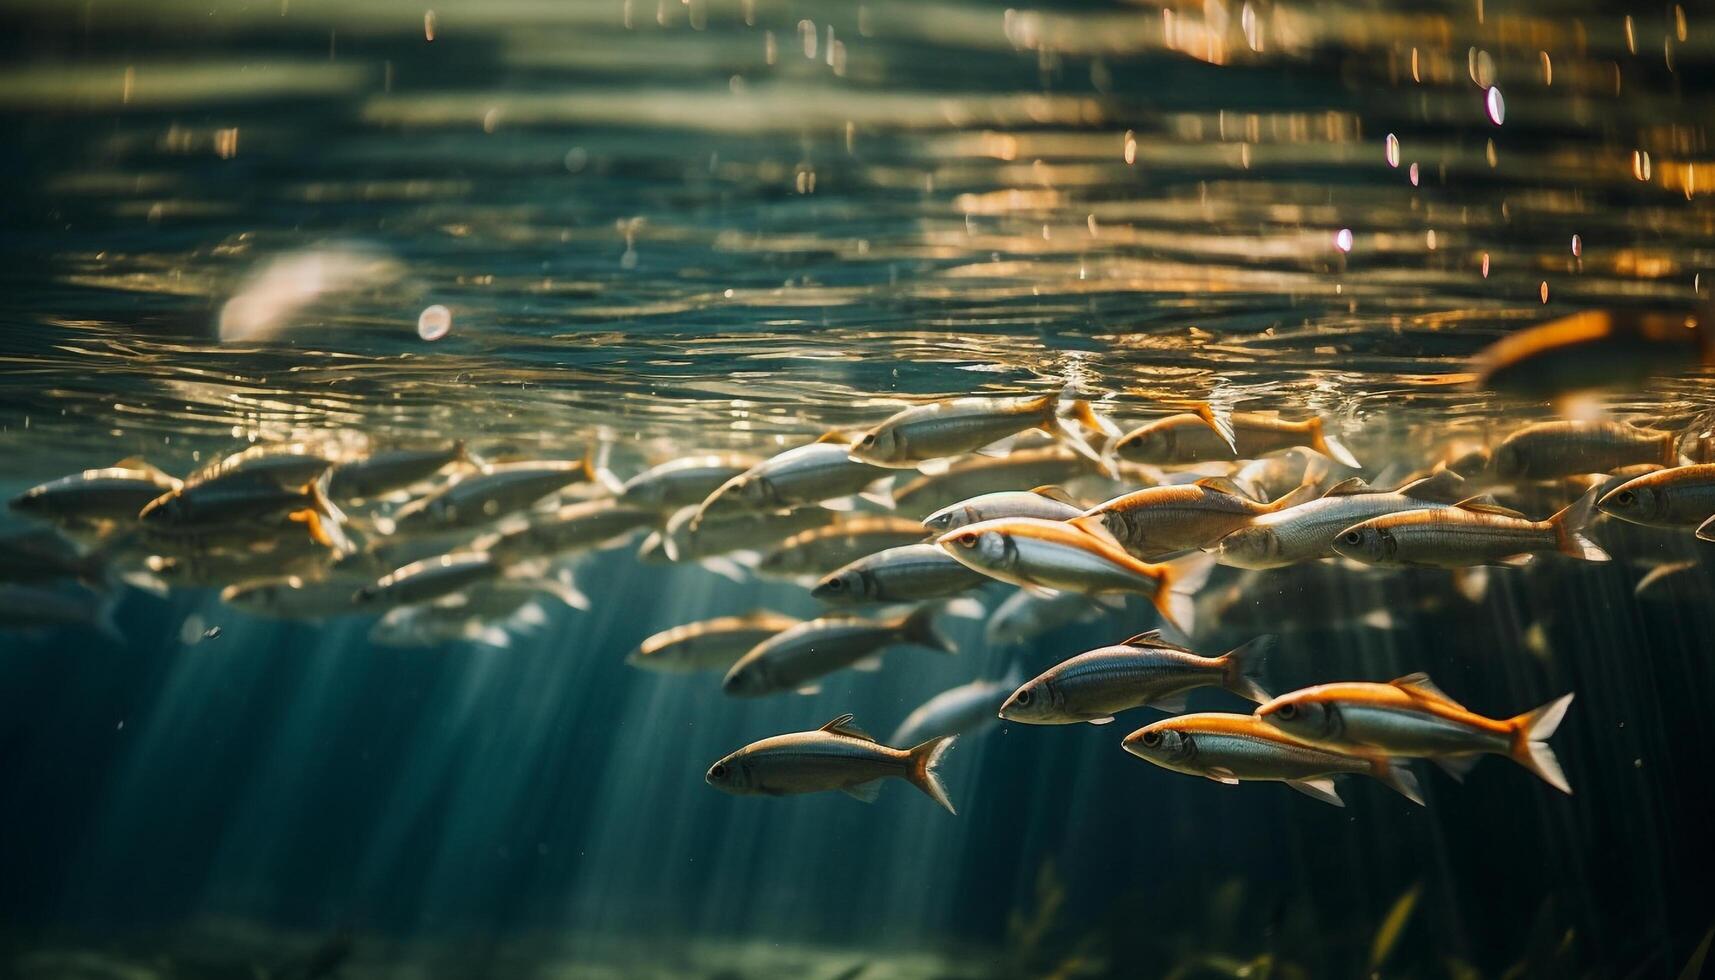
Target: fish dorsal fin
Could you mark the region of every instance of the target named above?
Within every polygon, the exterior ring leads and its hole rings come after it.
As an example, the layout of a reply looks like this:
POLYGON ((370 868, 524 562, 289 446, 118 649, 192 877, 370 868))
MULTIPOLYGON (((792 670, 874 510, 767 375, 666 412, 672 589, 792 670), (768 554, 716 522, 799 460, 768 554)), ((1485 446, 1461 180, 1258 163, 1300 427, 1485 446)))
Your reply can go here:
POLYGON ((1463 706, 1450 697, 1435 684, 1425 672, 1417 672, 1391 680, 1390 684, 1404 691, 1415 698, 1438 702, 1465 711, 1463 706))
POLYGON ((1503 506, 1496 502, 1489 495, 1485 494, 1459 501, 1454 507, 1473 513, 1494 515, 1520 519, 1528 519, 1524 514, 1516 510, 1503 506))
POLYGON ((838 430, 830 430, 817 438, 814 442, 818 444, 827 443, 834 443, 846 445, 852 441, 847 433, 842 432, 838 430))
POLYGON ((1081 506, 1068 492, 1059 486, 1046 485, 1032 488, 1030 492, 1050 500, 1072 506, 1081 506))
POLYGON ((1324 497, 1333 497, 1377 492, 1360 477, 1352 477, 1334 485, 1323 494, 1324 497))
POLYGON ((821 731, 871 742, 875 742, 876 738, 854 723, 854 714, 847 713, 832 720, 819 729, 821 731))
POLYGON ((1168 645, 1164 639, 1161 630, 1157 629, 1135 635, 1122 641, 1120 645, 1136 647, 1159 647, 1168 645))
POLYGON ((158 479, 173 479, 170 475, 156 466, 140 455, 132 455, 118 461, 113 464, 112 468, 140 471, 158 479))
POLYGON ((1242 488, 1232 478, 1220 476, 1212 476, 1196 480, 1194 485, 1213 492, 1249 498, 1242 488))

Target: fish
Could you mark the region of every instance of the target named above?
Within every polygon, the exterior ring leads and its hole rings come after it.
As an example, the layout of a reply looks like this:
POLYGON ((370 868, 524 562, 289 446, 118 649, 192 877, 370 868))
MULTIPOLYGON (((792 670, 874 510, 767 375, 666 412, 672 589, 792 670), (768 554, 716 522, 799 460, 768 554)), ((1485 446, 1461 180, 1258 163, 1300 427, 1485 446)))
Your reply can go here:
POLYGON ((114 546, 122 554, 135 547, 143 554, 143 569, 166 586, 181 588, 219 588, 239 582, 295 575, 308 579, 320 578, 327 569, 340 567, 337 560, 330 566, 328 549, 304 536, 247 538, 245 547, 234 549, 204 547, 194 540, 169 540, 152 537, 144 541, 120 541, 114 546))
POLYGON ((902 515, 922 518, 940 509, 981 494, 1016 490, 1020 487, 1062 485, 1077 478, 1098 473, 1097 463, 1062 446, 1055 446, 1015 449, 1001 456, 975 455, 952 460, 945 471, 919 475, 902 486, 896 485, 892 494, 895 510, 902 515))
POLYGON ((708 517, 738 512, 768 511, 840 500, 863 493, 874 483, 893 474, 885 468, 852 458, 845 435, 831 431, 816 442, 784 451, 757 464, 722 484, 702 502, 692 522, 693 528, 708 517))
POLYGON ((420 647, 452 642, 463 642, 498 648, 509 648, 513 634, 537 629, 548 621, 538 599, 545 593, 534 583, 497 580, 474 586, 467 590, 432 602, 391 608, 377 621, 369 632, 370 641, 378 645, 393 647, 420 647))
POLYGON ((953 735, 966 736, 997 723, 1000 706, 1024 678, 1016 662, 1002 678, 990 680, 977 679, 941 692, 912 711, 901 723, 889 740, 889 744, 904 745, 918 744, 934 737, 953 735))
POLYGON ((1649 377, 1715 365, 1715 333, 1709 329, 1707 308, 1695 311, 1625 310, 1586 310, 1508 334, 1474 356, 1475 388, 1536 398, 1556 398, 1584 391, 1618 388, 1632 390, 1649 377))
POLYGON ((390 515, 394 530, 400 533, 420 533, 428 530, 481 527, 507 515, 530 507, 548 496, 579 482, 596 482, 597 476, 593 456, 576 461, 554 460, 524 461, 493 464, 476 473, 458 478, 437 492, 413 500, 390 515))
POLYGON ((1513 431, 1490 451, 1490 474, 1501 480, 1549 480, 1582 474, 1602 473, 1637 464, 1654 463, 1672 467, 1679 462, 1678 446, 1682 433, 1643 427, 1620 421, 1571 419, 1537 423, 1513 431))
POLYGON ((422 483, 455 463, 466 462, 469 458, 462 439, 445 446, 388 450, 374 453, 364 458, 340 463, 334 466, 328 481, 327 493, 332 499, 343 501, 361 501, 376 498, 422 483))
POLYGON ((857 436, 850 449, 852 458, 883 467, 912 468, 977 451, 1028 430, 1039 429, 1061 441, 1073 451, 1090 459, 1105 470, 1108 465, 1079 432, 1078 423, 1099 434, 1118 435, 1112 424, 1095 413, 1088 402, 1059 393, 1039 396, 953 398, 903 409, 857 436))
POLYGON ((1271 698, 1254 676, 1274 639, 1269 636, 1258 637, 1218 657, 1205 657, 1164 640, 1159 631, 1151 631, 1109 646, 1079 654, 1060 663, 1016 689, 998 711, 1002 719, 1033 725, 1088 724, 1101 725, 1111 723, 1118 712, 1149 705, 1168 712, 1184 712, 1186 694, 1196 688, 1218 686, 1259 704, 1271 698))
POLYGON ((113 617, 114 603, 112 598, 84 590, 66 591, 14 584, 0 584, 0 629, 89 628, 115 644, 124 644, 125 640, 113 617))
POLYGON ((654 466, 625 480, 618 489, 617 496, 629 504, 648 507, 671 513, 684 507, 698 505, 727 482, 757 465, 761 460, 754 455, 742 453, 706 453, 677 458, 654 466))
POLYGON ((1245 495, 1259 501, 1273 501, 1303 486, 1319 486, 1326 477, 1329 468, 1326 458, 1318 454, 1300 449, 1292 449, 1284 452, 1248 461, 1231 474, 1231 480, 1243 490, 1245 495))
POLYGON ((1123 740, 1122 747, 1129 753, 1161 767, 1231 785, 1246 781, 1277 781, 1322 802, 1344 807, 1332 778, 1346 773, 1370 776, 1419 805, 1425 804, 1416 777, 1405 762, 1378 751, 1362 749, 1340 750, 1308 744, 1248 714, 1204 713, 1170 717, 1134 731, 1123 740))
POLYGON ((890 516, 852 518, 821 528, 815 528, 793 535, 762 556, 757 569, 767 575, 788 577, 807 576, 822 577, 850 563, 887 549, 921 542, 925 536, 924 527, 917 522, 890 516))
POLYGON ((509 563, 560 557, 602 548, 625 540, 638 530, 654 523, 660 517, 656 509, 625 502, 622 498, 605 497, 563 505, 549 513, 534 515, 524 523, 474 539, 473 549, 487 552, 501 562, 509 563))
POLYGON ((109 586, 109 565, 106 554, 100 551, 86 550, 69 537, 52 527, 33 526, 0 532, 0 580, 30 584, 38 584, 58 578, 72 578, 98 591, 109 586))
POLYGON ((1235 413, 1223 418, 1205 404, 1198 412, 1179 414, 1152 421, 1122 436, 1112 449, 1121 460, 1158 465, 1174 465, 1240 458, 1251 459, 1294 448, 1307 448, 1354 470, 1361 465, 1339 439, 1326 433, 1324 421, 1316 415, 1301 421, 1289 421, 1267 413, 1235 413))
POLYGON ((1492 719, 1472 712, 1443 692, 1424 672, 1401 676, 1387 683, 1347 682, 1319 685, 1281 695, 1255 709, 1256 718, 1300 740, 1342 751, 1355 749, 1381 751, 1393 756, 1429 758, 1458 778, 1483 754, 1499 754, 1510 758, 1568 796, 1572 790, 1548 741, 1561 724, 1574 695, 1567 693, 1535 709, 1510 718, 1492 719))
POLYGON ((1391 490, 1376 490, 1355 477, 1335 485, 1318 498, 1259 516, 1219 539, 1211 549, 1220 564, 1249 569, 1270 569, 1334 556, 1334 541, 1344 529, 1369 519, 1396 512, 1450 506, 1464 497, 1461 478, 1444 469, 1435 474, 1391 490))
POLYGON ((1260 503, 1244 494, 1229 478, 1210 477, 1191 484, 1145 488, 1108 501, 1087 510, 1070 520, 1071 524, 1086 532, 1105 538, 1141 560, 1154 561, 1183 552, 1211 546, 1231 532, 1266 514, 1273 514, 1302 503, 1316 495, 1313 486, 1302 486, 1270 503, 1260 503))
POLYGON ((1110 610, 1093 597, 1076 593, 1064 592, 1047 595, 1021 587, 1008 597, 989 614, 985 628, 985 639, 990 646, 1004 646, 1025 643, 1041 635, 1070 623, 1097 619, 1110 610))
POLYGON ((369 611, 359 606, 355 595, 362 582, 348 578, 313 580, 294 575, 247 581, 228 586, 219 594, 222 601, 253 615, 284 620, 315 620, 333 616, 357 614, 369 611))
POLYGON ((1369 565, 1413 565, 1458 568, 1488 564, 1523 565, 1541 553, 1557 553, 1593 562, 1609 561, 1608 553, 1583 533, 1594 512, 1595 489, 1545 521, 1533 521, 1519 512, 1481 501, 1463 501, 1451 507, 1399 512, 1369 519, 1339 532, 1333 544, 1336 554, 1369 565))
POLYGON ((299 487, 324 477, 335 465, 335 459, 323 453, 319 447, 306 442, 259 443, 244 450, 221 457, 191 472, 183 481, 186 487, 218 482, 230 485, 240 485, 247 482, 285 488, 299 487))
POLYGON ((842 604, 874 602, 909 602, 953 596, 981 586, 989 580, 985 574, 969 567, 934 543, 919 543, 890 548, 856 560, 824 576, 811 590, 812 597, 824 602, 842 604))
POLYGON ((1629 523, 1659 527, 1699 527, 1698 537, 1711 541, 1705 529, 1715 513, 1715 464, 1704 463, 1656 470, 1633 478, 1602 494, 1595 504, 1602 513, 1629 523))
POLYGON ((94 524, 128 525, 134 523, 142 509, 155 500, 182 487, 183 483, 135 456, 104 468, 91 469, 33 486, 9 500, 9 508, 17 513, 67 526, 94 524))
POLYGON ((1135 592, 1149 597, 1167 623, 1188 634, 1195 618, 1191 595, 1205 583, 1214 561, 1201 552, 1172 563, 1151 564, 1140 561, 1111 542, 1069 524, 1025 518, 1014 518, 979 523, 944 534, 935 543, 962 563, 995 579, 1028 588, 1086 593, 1135 592))
POLYGON ((925 604, 908 613, 877 619, 848 616, 829 616, 798 623, 759 643, 732 665, 722 682, 723 692, 736 697, 753 697, 791 691, 807 694, 818 692, 817 679, 847 666, 862 671, 879 670, 882 650, 896 645, 912 645, 945 654, 954 654, 957 648, 935 628, 934 619, 940 608, 925 604))
POLYGON ((982 521, 1012 517, 1026 517, 1063 521, 1077 516, 1085 511, 1085 507, 1074 499, 1062 487, 1040 486, 1028 491, 1001 491, 976 496, 939 510, 922 520, 922 526, 930 531, 941 533, 982 521))
POLYGON ((743 551, 747 552, 773 545, 805 530, 827 525, 840 518, 840 513, 818 505, 807 505, 786 510, 749 512, 713 515, 699 522, 696 507, 686 507, 675 513, 661 530, 660 548, 663 556, 670 562, 702 562, 743 551))
POLYGON ((407 564, 374 582, 356 589, 353 594, 354 603, 361 606, 384 607, 408 605, 432 601, 500 577, 506 573, 506 567, 485 552, 468 552, 443 555, 407 564))
POLYGON ((320 466, 318 475, 301 484, 291 482, 327 462, 318 457, 307 463, 282 454, 253 457, 250 465, 221 466, 186 480, 182 486, 151 501, 137 515, 138 524, 149 533, 169 537, 185 537, 208 544, 221 540, 240 540, 294 524, 304 524, 311 538, 324 547, 347 551, 349 544, 341 529, 346 515, 325 495, 327 465, 320 466))
POLYGON ((952 814, 957 813, 938 775, 938 768, 957 736, 936 737, 906 750, 883 745, 854 723, 854 715, 845 713, 814 731, 779 735, 753 742, 719 760, 708 769, 704 780, 711 786, 728 794, 777 796, 836 790, 868 803, 877 799, 881 779, 903 778, 952 814))
POLYGON ((756 610, 744 615, 719 617, 677 626, 648 637, 626 659, 626 664, 643 669, 660 672, 689 672, 720 669, 724 674, 741 657, 761 643, 800 623, 799 619, 769 610, 756 610))

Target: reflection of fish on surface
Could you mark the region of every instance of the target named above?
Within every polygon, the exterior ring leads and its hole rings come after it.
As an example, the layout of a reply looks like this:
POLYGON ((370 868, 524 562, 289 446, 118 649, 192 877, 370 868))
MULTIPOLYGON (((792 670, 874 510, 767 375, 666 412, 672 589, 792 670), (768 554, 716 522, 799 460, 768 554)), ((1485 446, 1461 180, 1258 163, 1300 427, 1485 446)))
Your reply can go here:
POLYGON ((907 750, 882 745, 854 723, 852 714, 844 714, 816 730, 775 736, 751 743, 712 765, 704 778, 709 785, 733 795, 765 795, 776 796, 838 790, 865 802, 874 802, 879 792, 881 779, 903 778, 951 813, 955 810, 937 775, 937 768, 956 736, 934 738, 907 750))

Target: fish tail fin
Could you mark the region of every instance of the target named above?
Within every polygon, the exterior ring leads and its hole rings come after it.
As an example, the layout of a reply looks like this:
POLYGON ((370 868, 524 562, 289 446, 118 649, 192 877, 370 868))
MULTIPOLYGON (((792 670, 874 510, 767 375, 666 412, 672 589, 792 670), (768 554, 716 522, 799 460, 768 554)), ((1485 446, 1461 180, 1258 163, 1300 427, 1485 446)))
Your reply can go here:
POLYGON ((1308 501, 1316 497, 1318 490, 1318 481, 1310 476, 1308 471, 1304 482, 1276 499, 1263 505, 1264 512, 1277 512, 1308 501))
POLYGON ((1339 438, 1326 432, 1324 420, 1319 417, 1314 417, 1310 420, 1311 448, 1324 456, 1352 469, 1361 469, 1361 464, 1339 438))
POLYGON ((949 797, 938 775, 938 768, 944 756, 954 743, 956 736, 950 735, 931 739, 909 749, 909 767, 906 777, 911 783, 950 813, 956 814, 956 810, 949 797))
POLYGON ((321 546, 343 553, 353 551, 352 543, 342 529, 347 516, 328 498, 326 490, 330 472, 305 486, 304 491, 309 505, 289 515, 289 519, 305 524, 312 539, 321 546))
POLYGON ((1593 488, 1573 503, 1550 518, 1549 523, 1555 531, 1557 548, 1561 553, 1587 561, 1604 562, 1611 560, 1608 553, 1583 533, 1595 514, 1594 503, 1599 489, 1593 488))
POLYGON ((1219 408, 1208 402, 1198 402, 1193 407, 1193 413, 1203 420, 1226 444, 1233 453, 1237 456, 1236 436, 1231 417, 1231 410, 1227 408, 1219 408))
POLYGON ((1383 756, 1374 761, 1371 775, 1376 779, 1420 806, 1426 805, 1418 779, 1406 760, 1395 757, 1383 756))
POLYGON ((941 610, 941 604, 930 603, 919 607, 911 612, 904 621, 901 628, 902 634, 907 641, 942 653, 952 655, 958 652, 954 643, 939 630, 935 623, 935 617, 941 610))
POLYGON ((609 494, 618 495, 623 488, 623 482, 610 470, 611 443, 604 439, 593 444, 582 459, 581 465, 584 481, 603 488, 609 494))
POLYGON ((1182 637, 1188 638, 1194 626, 1195 610, 1193 597, 1206 583, 1215 563, 1215 557, 1202 551, 1161 565, 1157 587, 1152 600, 1166 625, 1178 631, 1182 637))
POLYGON ((1510 754, 1513 759, 1554 787, 1570 796, 1572 790, 1555 754, 1547 742, 1560 725, 1574 694, 1569 693, 1510 720, 1515 732, 1510 754))
POLYGON ((1042 424, 1041 428, 1079 455, 1093 462, 1104 475, 1115 476, 1116 470, 1112 461, 1093 447, 1073 421, 1057 415, 1042 424))
POLYGON ((1058 411, 1060 415, 1074 419, 1090 431, 1111 439, 1118 437, 1121 433, 1117 425, 1109 419, 1097 412, 1088 400, 1081 398, 1070 398, 1061 402, 1058 411))
POLYGON ((1711 518, 1698 527, 1695 533, 1696 538, 1703 541, 1715 542, 1715 516, 1711 518))
POLYGON ((1271 634, 1255 638, 1228 652, 1222 659, 1224 663, 1223 686, 1231 692, 1259 704, 1270 700, 1271 696, 1261 685, 1258 678, 1266 657, 1274 645, 1275 639, 1271 634))

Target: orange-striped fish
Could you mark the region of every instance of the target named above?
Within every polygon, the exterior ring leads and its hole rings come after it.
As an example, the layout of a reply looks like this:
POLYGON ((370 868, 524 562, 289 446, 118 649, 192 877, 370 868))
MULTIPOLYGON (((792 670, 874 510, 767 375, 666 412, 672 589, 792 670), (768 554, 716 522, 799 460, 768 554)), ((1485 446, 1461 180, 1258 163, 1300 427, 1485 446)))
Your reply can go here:
POLYGON ((789 733, 759 740, 731 753, 710 767, 705 777, 707 784, 728 794, 776 796, 838 790, 864 802, 875 801, 883 778, 903 778, 950 812, 956 812, 937 774, 937 767, 957 736, 935 737, 907 750, 882 745, 856 724, 848 712, 812 732, 789 733))
POLYGON ((1503 480, 1546 480, 1591 473, 1604 473, 1631 465, 1654 462, 1671 467, 1679 462, 1678 446, 1682 433, 1641 427, 1614 420, 1559 420, 1528 425, 1508 435, 1490 454, 1491 474, 1503 480))
POLYGON ((1588 561, 1608 562, 1609 554, 1583 533, 1593 513, 1596 490, 1591 491, 1545 521, 1532 521, 1519 512, 1484 502, 1466 501, 1454 506, 1394 513, 1366 520, 1340 532, 1332 544, 1336 553, 1362 563, 1386 566, 1410 565, 1461 568, 1491 564, 1523 565, 1539 553, 1558 553, 1588 561))
POLYGON ((1029 589, 1078 592, 1086 594, 1136 592, 1151 598, 1165 621, 1188 633, 1195 615, 1191 596, 1205 583, 1214 562, 1210 556, 1199 553, 1171 563, 1151 564, 1139 560, 1112 542, 1066 523, 1027 518, 1010 518, 977 523, 945 534, 935 543, 959 562, 990 577, 1029 589))
POLYGON ((1245 495, 1231 479, 1211 476, 1191 484, 1150 487, 1126 494, 1087 510, 1069 522, 1083 530, 1112 540, 1141 560, 1152 561, 1183 551, 1209 547, 1258 516, 1281 511, 1306 501, 1314 495, 1314 487, 1304 485, 1270 503, 1261 503, 1245 495))
POLYGON ((1202 713, 1170 717, 1135 731, 1124 739, 1122 746, 1129 753, 1164 768, 1232 785, 1245 781, 1277 781, 1314 798, 1340 807, 1345 805, 1333 784, 1334 775, 1361 774, 1377 779, 1421 806, 1424 802, 1415 776, 1405 763, 1382 752, 1359 749, 1338 750, 1307 744, 1247 714, 1202 713))
POLYGON ((1609 491, 1598 500, 1597 507, 1603 512, 1621 520, 1642 525, 1666 527, 1682 527, 1699 526, 1698 537, 1712 541, 1715 530, 1715 464, 1696 464, 1657 470, 1634 478, 1609 491))
POLYGON ((1194 413, 1184 413, 1152 421, 1123 436, 1114 447, 1119 458, 1133 462, 1161 465, 1184 464, 1239 458, 1250 459, 1293 448, 1309 448, 1347 467, 1358 468, 1360 464, 1337 438, 1326 433, 1324 420, 1315 416, 1296 422, 1265 413, 1235 413, 1225 417, 1205 405, 1194 413))
POLYGON ((1083 456, 1100 461, 1099 455, 1088 445, 1076 422, 1103 435, 1118 435, 1112 424, 1095 413, 1086 400, 1066 398, 1063 393, 1039 396, 988 398, 982 397, 954 398, 904 409, 858 436, 851 450, 852 458, 883 467, 909 468, 970 453, 1031 429, 1043 430, 1083 456))
POLYGON ((1256 708, 1255 717, 1298 739, 1339 751, 1372 750, 1398 756, 1429 758, 1458 778, 1484 753, 1508 756, 1565 794, 1573 792, 1548 741, 1559 726, 1573 697, 1571 692, 1531 711, 1507 719, 1493 719, 1474 713, 1441 691, 1425 673, 1414 673, 1386 683, 1348 682, 1319 685, 1286 694, 1256 708))

